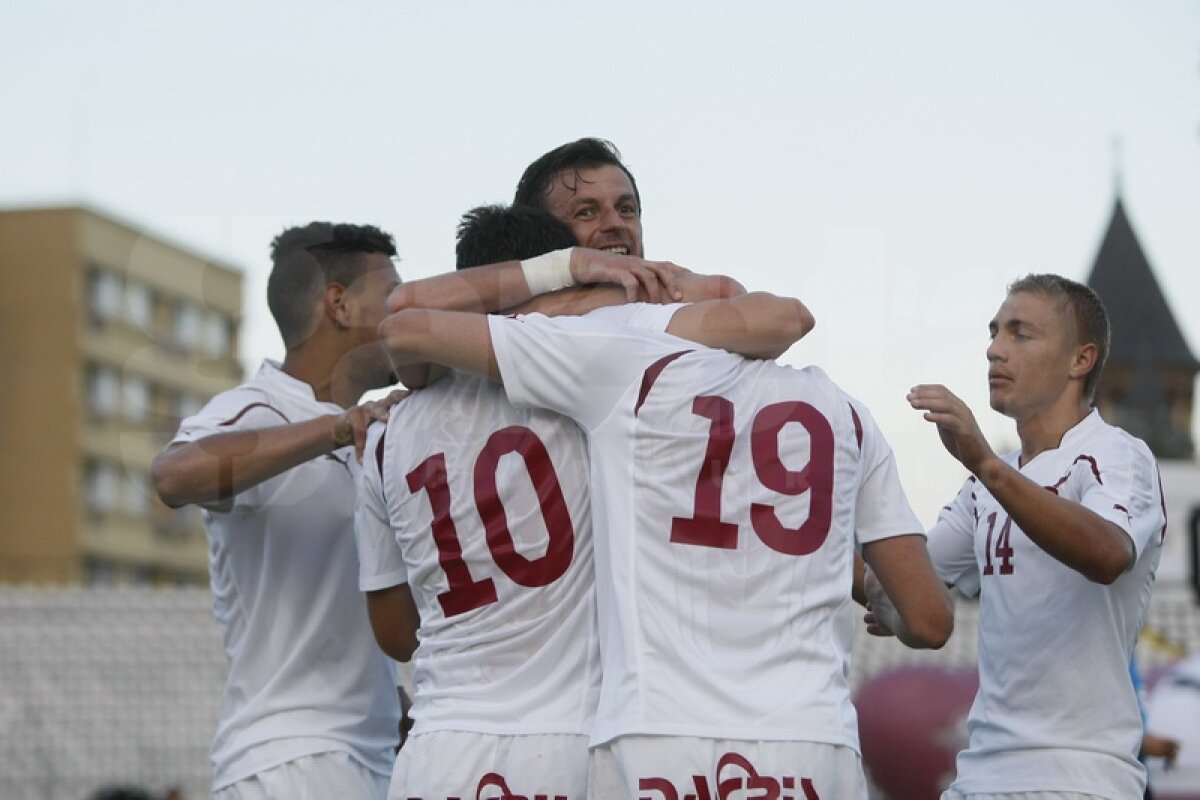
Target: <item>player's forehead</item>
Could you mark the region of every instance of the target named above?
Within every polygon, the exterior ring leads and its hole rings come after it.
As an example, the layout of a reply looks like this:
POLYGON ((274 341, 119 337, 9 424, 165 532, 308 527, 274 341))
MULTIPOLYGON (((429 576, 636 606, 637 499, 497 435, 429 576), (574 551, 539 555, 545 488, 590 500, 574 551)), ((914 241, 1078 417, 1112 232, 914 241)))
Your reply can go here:
POLYGON ((622 201, 636 202, 636 196, 629 176, 619 166, 608 164, 594 167, 568 168, 557 173, 551 181, 547 199, 549 208, 553 214, 568 208, 588 203, 602 203, 615 204, 622 201))
POLYGON ((989 329, 993 331, 1023 327, 1041 330, 1053 330, 1061 328, 1065 321, 1062 304, 1054 298, 1037 292, 1019 291, 1008 294, 989 324, 989 329))

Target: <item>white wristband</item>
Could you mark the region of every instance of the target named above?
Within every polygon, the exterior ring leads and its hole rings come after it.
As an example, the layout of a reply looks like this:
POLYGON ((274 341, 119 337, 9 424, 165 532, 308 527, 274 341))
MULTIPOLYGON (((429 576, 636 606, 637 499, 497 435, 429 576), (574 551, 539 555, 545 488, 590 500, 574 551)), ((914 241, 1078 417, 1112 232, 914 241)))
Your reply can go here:
POLYGON ((570 266, 571 255, 574 248, 567 248, 549 252, 520 262, 531 295, 535 296, 574 285, 575 281, 571 273, 570 266))

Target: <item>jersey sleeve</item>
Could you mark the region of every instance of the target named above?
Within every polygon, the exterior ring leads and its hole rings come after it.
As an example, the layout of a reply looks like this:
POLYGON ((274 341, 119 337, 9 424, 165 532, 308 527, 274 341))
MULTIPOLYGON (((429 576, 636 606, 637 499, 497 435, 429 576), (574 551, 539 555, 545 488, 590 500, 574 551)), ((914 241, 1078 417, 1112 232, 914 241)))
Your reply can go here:
POLYGON ((1138 440, 1118 434, 1093 454, 1081 454, 1071 467, 1066 486, 1058 489, 1060 495, 1069 498, 1078 498, 1078 502, 1101 517, 1117 525, 1129 535, 1139 558, 1156 536, 1160 538, 1166 522, 1157 465, 1148 449, 1138 440))
POLYGON ((607 324, 622 325, 660 333, 665 332, 675 313, 686 304, 679 303, 661 305, 650 303, 627 303, 620 305, 603 307, 589 312, 586 318, 603 322, 607 324))
POLYGON ((514 405, 547 408, 576 420, 586 429, 593 429, 607 417, 629 385, 652 362, 671 349, 676 342, 668 335, 650 336, 646 332, 582 317, 546 317, 540 313, 516 317, 490 316, 489 321, 493 348, 506 393, 514 405))
POLYGON ((981 580, 974 547, 974 494, 977 483, 973 477, 968 479, 953 500, 942 509, 936 522, 927 535, 927 545, 934 568, 938 576, 944 583, 953 585, 966 596, 973 597, 979 593, 981 580))
POLYGON ((385 434, 388 426, 376 423, 368 429, 354 522, 354 529, 359 561, 359 589, 365 592, 388 588, 407 582, 407 568, 387 512, 383 475, 385 434))
POLYGON ((852 401, 851 409, 861 427, 863 456, 863 479, 856 503, 855 532, 858 543, 866 543, 896 536, 924 533, 924 528, 913 512, 900 481, 893 451, 865 406, 852 401))
MULTIPOLYGON (((294 422, 272 403, 270 398, 261 392, 244 386, 217 395, 196 414, 183 420, 168 447, 195 442, 216 434, 256 430, 290 424, 294 422)), ((268 488, 270 480, 240 492, 232 498, 199 504, 206 510, 221 512, 249 512, 258 509, 270 495, 268 488)))

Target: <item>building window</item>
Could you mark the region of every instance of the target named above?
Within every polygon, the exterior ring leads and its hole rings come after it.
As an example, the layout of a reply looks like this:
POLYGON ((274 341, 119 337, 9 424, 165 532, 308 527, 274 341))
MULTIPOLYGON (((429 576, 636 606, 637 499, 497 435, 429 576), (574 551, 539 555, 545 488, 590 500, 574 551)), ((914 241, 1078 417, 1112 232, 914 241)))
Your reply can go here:
POLYGON ((115 465, 107 462, 94 461, 87 464, 85 468, 85 486, 87 509, 91 514, 104 514, 116 510, 120 507, 121 483, 119 472, 115 465))
POLYGON ((126 373, 123 383, 123 389, 124 401, 123 405, 124 415, 127 420, 137 422, 144 421, 148 416, 151 410, 150 388, 146 380, 138 376, 126 373))
POLYGON ((140 518, 149 515, 151 508, 151 494, 153 490, 148 475, 130 472, 128 476, 128 480, 124 482, 123 501, 124 512, 131 516, 140 518))
POLYGON ((184 350, 194 350, 199 346, 202 334, 202 328, 203 322, 200 310, 192 304, 184 302, 177 307, 174 323, 174 331, 175 343, 184 350))
POLYGON ((118 411, 120 406, 120 381, 116 370, 110 366, 96 364, 89 367, 87 373, 87 386, 89 411, 96 417, 107 417, 115 415, 118 411))
POLYGON ((152 332, 154 299, 150 288, 139 282, 131 281, 127 284, 125 297, 129 322, 147 332, 152 332))
POLYGON ((224 356, 228 350, 230 325, 226 317, 218 312, 209 312, 205 320, 205 351, 211 358, 219 358, 224 356))
POLYGON ((101 270, 94 270, 89 274, 88 299, 88 305, 93 319, 99 321, 106 321, 120 318, 122 313, 122 285, 119 277, 110 272, 101 270))
POLYGON ((95 558, 89 558, 86 562, 86 581, 88 585, 99 586, 110 586, 116 584, 116 571, 112 563, 95 558))

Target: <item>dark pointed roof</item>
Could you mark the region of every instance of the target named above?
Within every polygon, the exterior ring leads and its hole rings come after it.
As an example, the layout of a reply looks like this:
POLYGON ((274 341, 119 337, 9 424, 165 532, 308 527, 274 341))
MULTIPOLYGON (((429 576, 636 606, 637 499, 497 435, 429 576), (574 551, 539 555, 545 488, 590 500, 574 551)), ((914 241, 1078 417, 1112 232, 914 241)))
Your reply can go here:
POLYGON ((1109 363, 1134 363, 1148 361, 1154 365, 1189 369, 1200 372, 1200 365, 1187 345, 1129 221, 1119 196, 1115 202, 1112 216, 1087 282, 1102 299, 1110 317, 1112 340, 1109 363))

